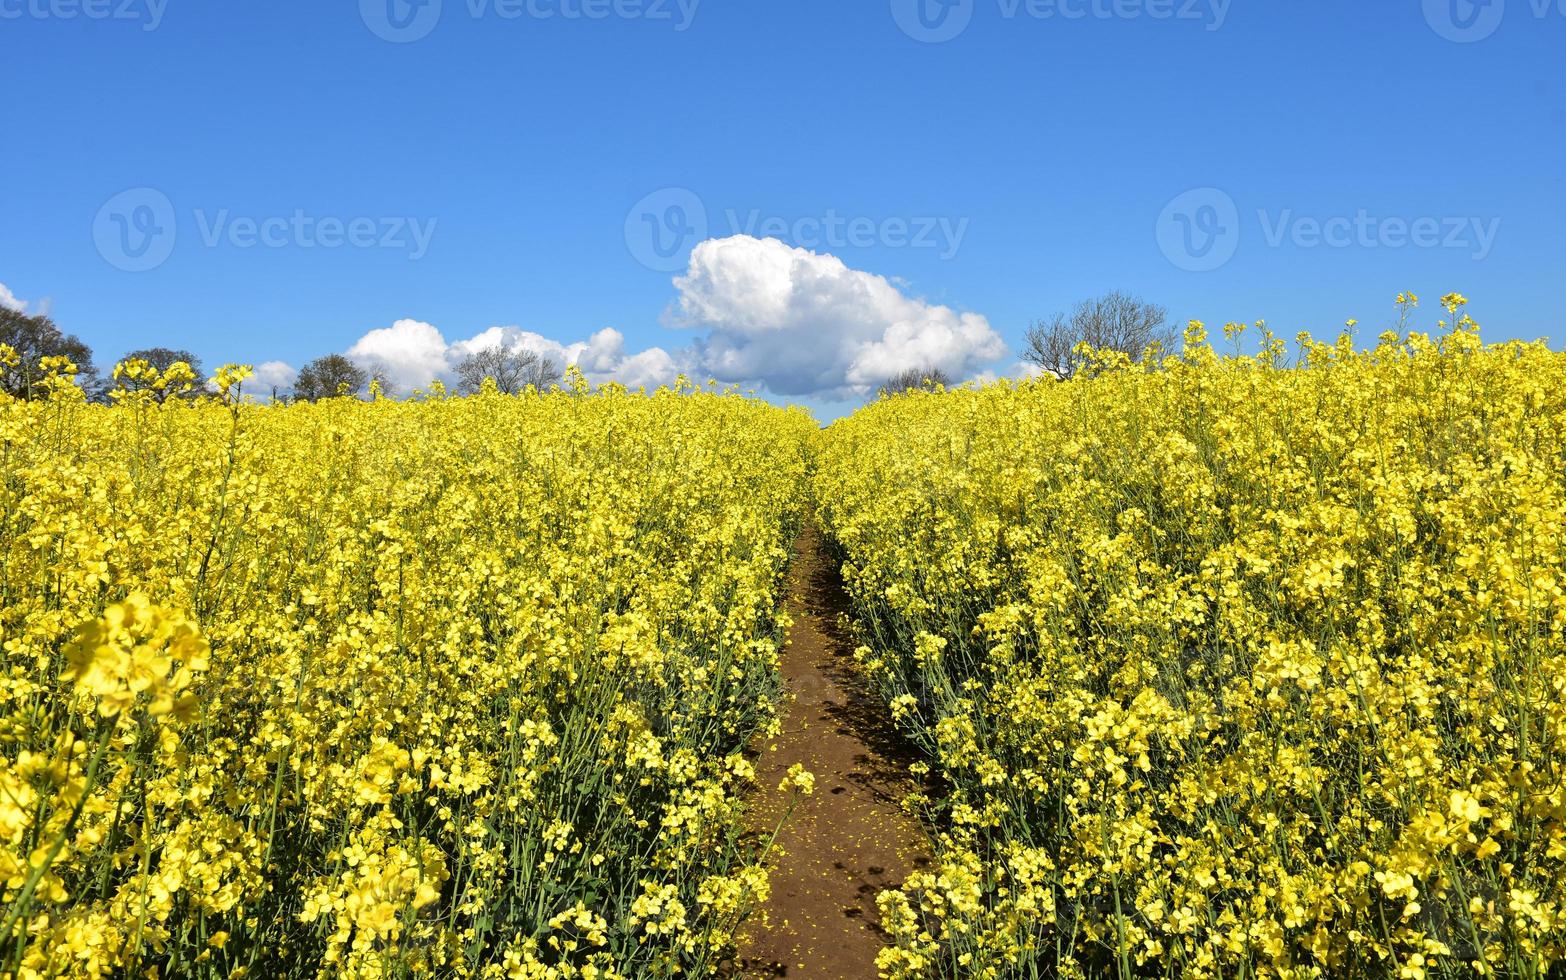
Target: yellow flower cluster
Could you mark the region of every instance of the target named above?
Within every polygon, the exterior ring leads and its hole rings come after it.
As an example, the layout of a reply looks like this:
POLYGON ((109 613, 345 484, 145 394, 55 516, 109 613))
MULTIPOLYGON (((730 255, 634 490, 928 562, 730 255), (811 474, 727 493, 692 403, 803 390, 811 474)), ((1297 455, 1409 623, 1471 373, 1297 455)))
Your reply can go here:
POLYGON ((63 681, 73 681, 76 691, 86 697, 102 716, 119 716, 134 705, 141 694, 151 694, 152 700, 146 709, 153 716, 168 714, 177 708, 187 716, 197 703, 194 695, 187 693, 195 672, 207 670, 209 649, 196 626, 178 612, 153 608, 146 596, 138 593, 108 608, 99 620, 87 623, 64 649, 66 668, 60 675, 63 681))
MULTIPOLYGON (((688 385, 644 396, 615 387, 510 395, 258 406, 239 397, 246 370, 226 367, 210 384, 217 398, 124 397, 117 406, 90 405, 64 380, 41 401, 0 403, 0 976, 659 978, 709 972, 767 886, 737 813, 754 775, 743 748, 775 719, 780 577, 801 513, 813 425, 806 414, 688 385)), ((188 372, 125 364, 119 373, 159 393, 193 394, 188 372)))
POLYGON ((824 524, 841 545, 864 644, 858 654, 898 720, 929 755, 949 792, 930 806, 938 861, 880 903, 893 940, 880 962, 891 978, 1084 976, 1287 977, 1561 976, 1566 951, 1566 357, 1538 344, 1483 345, 1455 293, 1439 333, 1389 332, 1372 350, 1302 338, 1298 363, 1267 333, 1258 356, 1217 356, 1193 323, 1184 356, 1141 365, 1105 354, 1082 377, 886 398, 827 431, 815 478, 824 524))
MULTIPOLYGON (((187 395, 196 390, 199 380, 188 362, 177 361, 161 372, 146 360, 133 358, 116 364, 112 377, 118 384, 110 393, 110 397, 117 401, 129 399, 145 401, 163 401, 170 397, 187 395)), ((226 366, 213 382, 226 391, 223 375, 234 368, 226 366)))

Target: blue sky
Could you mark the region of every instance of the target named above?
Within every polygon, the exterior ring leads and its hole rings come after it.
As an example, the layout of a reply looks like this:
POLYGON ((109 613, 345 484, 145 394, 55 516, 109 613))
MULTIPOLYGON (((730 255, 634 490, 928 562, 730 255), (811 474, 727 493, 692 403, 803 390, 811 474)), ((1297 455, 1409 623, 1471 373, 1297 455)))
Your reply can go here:
POLYGON ((299 363, 326 352, 385 348, 412 372, 433 343, 459 344, 496 327, 642 379, 673 368, 733 372, 830 413, 906 353, 968 373, 1011 370, 1027 322, 1111 288, 1132 289, 1183 318, 1267 320, 1282 332, 1390 322, 1398 290, 1421 291, 1432 322, 1440 292, 1463 290, 1490 338, 1561 336, 1558 293, 1566 247, 1566 0, 1353 0, 956 0, 748 0, 449 0, 414 9, 403 0, 280 0, 262 5, 162 0, 0 0, 9 151, 1 159, 0 284, 94 346, 103 365, 130 347, 187 346, 207 360, 299 363), (818 260, 757 239, 771 236, 819 254, 818 260))

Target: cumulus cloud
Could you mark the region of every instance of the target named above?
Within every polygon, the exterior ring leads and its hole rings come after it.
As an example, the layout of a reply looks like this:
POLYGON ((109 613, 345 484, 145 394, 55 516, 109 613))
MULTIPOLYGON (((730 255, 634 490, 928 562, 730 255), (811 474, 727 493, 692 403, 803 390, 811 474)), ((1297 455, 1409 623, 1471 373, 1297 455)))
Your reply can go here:
POLYGON ((687 274, 674 280, 679 293, 674 324, 707 332, 693 344, 705 371, 724 381, 759 381, 776 395, 845 398, 864 395, 892 376, 906 369, 936 367, 959 379, 969 377, 1007 353, 1007 345, 983 316, 912 298, 885 277, 850 268, 834 256, 789 246, 775 239, 739 236, 703 242, 694 249, 687 274))
POLYGON ((0 306, 20 313, 26 313, 29 304, 25 301, 18 298, 4 283, 0 283, 0 306))
POLYGON ((958 379, 990 376, 984 369, 1007 355, 1007 346, 985 318, 910 296, 904 285, 875 274, 849 268, 839 258, 744 235, 703 242, 695 248, 686 274, 674 280, 678 295, 671 310, 670 325, 690 332, 691 342, 669 350, 658 346, 628 352, 624 335, 611 327, 599 330, 584 341, 566 343, 516 326, 494 326, 466 339, 450 340, 431 323, 409 319, 367 332, 344 353, 353 360, 384 375, 402 393, 439 379, 449 382, 458 364, 471 353, 499 346, 529 349, 565 365, 576 365, 595 385, 614 380, 633 388, 666 385, 682 373, 699 382, 711 377, 725 383, 755 384, 780 397, 846 400, 872 393, 889 378, 908 369, 935 367, 958 379))
POLYGON ((457 366, 471 353, 502 346, 510 350, 527 349, 553 359, 562 366, 577 365, 593 384, 617 381, 632 387, 655 387, 672 382, 677 375, 694 367, 687 352, 672 353, 656 347, 627 354, 624 335, 610 327, 597 331, 587 341, 564 343, 514 326, 492 327, 468 339, 449 341, 437 327, 419 320, 401 320, 389 327, 371 330, 345 352, 349 358, 366 367, 383 373, 398 390, 406 391, 426 386, 435 379, 450 382, 457 366))
POLYGON ((275 387, 281 391, 292 387, 298 376, 298 370, 283 361, 268 361, 254 367, 254 376, 247 388, 263 392, 275 387))
POLYGON ((431 324, 405 318, 389 327, 371 330, 345 352, 347 357, 374 371, 381 372, 399 391, 426 386, 433 380, 447 377, 451 369, 447 342, 439 330, 431 324))

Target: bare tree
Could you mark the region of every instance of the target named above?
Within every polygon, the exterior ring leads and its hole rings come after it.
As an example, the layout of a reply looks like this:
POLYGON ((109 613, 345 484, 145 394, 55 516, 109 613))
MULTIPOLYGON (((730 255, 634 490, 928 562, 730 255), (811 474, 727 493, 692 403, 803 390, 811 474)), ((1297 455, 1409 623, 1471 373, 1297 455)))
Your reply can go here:
POLYGON ((561 368, 557 362, 534 351, 520 347, 512 349, 498 346, 473 352, 457 366, 458 389, 461 394, 472 395, 480 391, 485 379, 493 379, 496 387, 503 394, 519 394, 531 386, 541 390, 561 382, 563 376, 561 368))
POLYGON ((294 385, 294 395, 298 399, 312 402, 341 395, 356 396, 364 390, 369 380, 368 372, 341 354, 330 354, 312 361, 301 369, 294 385))
POLYGON ((1167 309, 1121 291, 1113 291, 1101 297, 1079 303, 1070 315, 1059 313, 1046 320, 1036 321, 1028 330, 1022 358, 1064 379, 1072 377, 1082 367, 1082 359, 1075 351, 1084 342, 1095 349, 1119 351, 1138 361, 1154 342, 1170 349, 1176 338, 1175 330, 1169 325, 1167 309))
POLYGON ((938 387, 949 387, 952 382, 949 374, 937 367, 931 367, 909 369, 899 373, 887 381, 881 388, 879 393, 884 398, 915 390, 931 391, 938 387))
POLYGON ((391 399, 398 397, 400 393, 399 387, 392 377, 391 370, 384 362, 377 359, 360 364, 366 373, 370 390, 377 393, 381 397, 391 399))

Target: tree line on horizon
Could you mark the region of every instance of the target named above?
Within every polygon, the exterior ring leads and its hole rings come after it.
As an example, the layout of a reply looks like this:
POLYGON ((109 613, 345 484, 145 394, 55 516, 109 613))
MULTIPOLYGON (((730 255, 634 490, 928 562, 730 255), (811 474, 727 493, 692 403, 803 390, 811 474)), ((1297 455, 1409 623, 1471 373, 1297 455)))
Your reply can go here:
MULTIPOLYGON (((1035 321, 1026 331, 1022 360, 1063 381, 1075 376, 1085 363, 1084 348, 1119 351, 1138 361, 1150 350, 1169 349, 1177 338, 1165 308, 1119 290, 1079 303, 1073 310, 1035 321)), ((0 375, 0 389, 17 399, 31 399, 41 388, 46 375, 40 364, 47 357, 67 357, 77 368, 77 381, 93 400, 108 401, 112 392, 152 389, 149 378, 122 373, 105 379, 93 362, 93 350, 75 335, 65 333, 47 316, 0 307, 0 344, 13 348, 21 358, 16 370, 0 375)), ((502 394, 519 394, 531 386, 541 391, 563 381, 563 367, 554 359, 525 348, 494 347, 471 352, 455 369, 458 394, 475 395, 489 382, 502 394)), ((357 362, 338 352, 319 357, 302 367, 287 396, 274 387, 273 396, 281 400, 314 401, 332 397, 364 395, 374 384, 383 394, 396 394, 384 372, 357 362)), ((937 365, 901 371, 879 387, 879 397, 952 386, 953 377, 937 365)), ((202 374, 201 359, 189 351, 159 346, 133 350, 120 357, 120 363, 142 360, 161 375, 181 361, 199 378, 202 374)), ((157 398, 183 397, 174 391, 158 389, 157 398)), ((186 394, 197 395, 206 389, 198 386, 186 394)))
MULTIPOLYGON (((105 377, 95 363, 92 348, 75 335, 64 333, 50 317, 0 307, 0 344, 16 350, 20 361, 14 370, 0 374, 0 390, 20 400, 30 400, 43 391, 47 373, 41 363, 49 357, 65 357, 77 368, 76 381, 93 401, 108 401, 113 391, 153 391, 158 399, 201 395, 206 389, 199 385, 186 392, 160 388, 145 374, 122 372, 105 377)), ((543 390, 564 380, 563 369, 557 361, 529 349, 495 347, 472 352, 456 366, 457 392, 464 395, 477 394, 489 380, 501 394, 519 394, 530 386, 543 390)), ((385 373, 358 363, 342 354, 334 353, 317 358, 301 368, 286 398, 312 402, 331 397, 364 395, 375 382, 386 395, 394 393, 385 373)), ((144 362, 161 377, 177 364, 184 363, 199 380, 203 374, 201 358, 188 350, 150 346, 125 353, 117 363, 144 362)), ((285 400, 276 388, 273 396, 285 400)))

